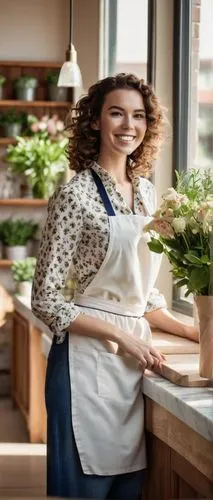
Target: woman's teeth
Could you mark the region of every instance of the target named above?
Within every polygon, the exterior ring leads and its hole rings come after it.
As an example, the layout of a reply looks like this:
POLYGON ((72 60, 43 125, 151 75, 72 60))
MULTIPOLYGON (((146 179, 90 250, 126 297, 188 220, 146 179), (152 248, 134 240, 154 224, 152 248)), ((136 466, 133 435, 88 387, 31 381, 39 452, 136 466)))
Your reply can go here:
POLYGON ((120 140, 130 142, 134 140, 136 138, 133 136, 119 135, 117 136, 120 140))

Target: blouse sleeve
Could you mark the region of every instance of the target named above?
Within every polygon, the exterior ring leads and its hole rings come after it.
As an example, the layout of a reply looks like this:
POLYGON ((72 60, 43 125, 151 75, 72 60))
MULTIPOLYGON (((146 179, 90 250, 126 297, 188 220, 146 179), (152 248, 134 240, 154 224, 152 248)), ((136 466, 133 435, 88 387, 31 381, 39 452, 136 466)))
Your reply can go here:
POLYGON ((166 308, 167 306, 167 304, 164 296, 159 291, 157 288, 153 288, 150 294, 146 305, 145 312, 146 313, 148 313, 161 308, 166 308))
POLYGON ((82 223, 82 216, 80 204, 78 200, 68 186, 62 186, 57 189, 48 204, 48 214, 46 222, 42 232, 41 242, 37 260, 32 293, 32 300, 31 304, 33 313, 49 327, 58 338, 57 342, 63 342, 67 328, 80 312, 79 308, 72 302, 66 300, 62 293, 68 272, 73 263, 73 260, 76 254, 81 235, 82 223))
MULTIPOLYGON (((150 293, 149 297, 146 304, 145 313, 148 313, 161 308, 166 308, 167 304, 164 295, 160 293, 158 289, 157 288, 153 288, 150 293)), ((147 184, 147 192, 146 190, 148 204, 150 211, 152 215, 155 211, 157 207, 157 200, 156 191, 155 187, 150 181, 146 180, 147 184)))

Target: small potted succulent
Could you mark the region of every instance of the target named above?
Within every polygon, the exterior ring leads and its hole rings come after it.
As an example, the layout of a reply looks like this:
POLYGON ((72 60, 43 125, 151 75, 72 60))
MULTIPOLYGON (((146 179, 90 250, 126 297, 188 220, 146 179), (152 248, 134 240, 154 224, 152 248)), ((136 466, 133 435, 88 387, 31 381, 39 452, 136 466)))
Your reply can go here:
POLYGON ((55 70, 52 70, 48 72, 46 77, 48 94, 48 100, 53 101, 66 101, 67 99, 67 88, 65 87, 58 87, 57 84, 59 76, 59 71, 55 70))
POLYGON ((5 137, 15 137, 20 135, 24 124, 26 121, 26 113, 22 112, 17 112, 15 108, 11 108, 13 109, 10 109, 6 112, 1 114, 0 121, 1 126, 5 137))
POLYGON ((3 86, 6 81, 6 80, 5 76, 4 76, 0 74, 0 99, 3 99, 3 86))
POLYGON ((2 242, 4 247, 5 257, 10 260, 18 260, 26 258, 28 253, 27 244, 33 237, 37 231, 38 225, 34 221, 19 219, 14 220, 11 218, 5 220, 0 223, 0 239, 2 242))
POLYGON ((16 289, 18 294, 22 296, 27 296, 28 298, 31 294, 32 286, 32 281, 34 276, 36 263, 36 259, 33 257, 27 257, 26 259, 20 260, 13 263, 11 267, 12 274, 13 278, 16 283, 16 289))
POLYGON ((35 92, 37 85, 38 87, 38 81, 36 77, 24 75, 14 80, 13 83, 15 90, 16 99, 20 100, 31 101, 35 100, 35 92))

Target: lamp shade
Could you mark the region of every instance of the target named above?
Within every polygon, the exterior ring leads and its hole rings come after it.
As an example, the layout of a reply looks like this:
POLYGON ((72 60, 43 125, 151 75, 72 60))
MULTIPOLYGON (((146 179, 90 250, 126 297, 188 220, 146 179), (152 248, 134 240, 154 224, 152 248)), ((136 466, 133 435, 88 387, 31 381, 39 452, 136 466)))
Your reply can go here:
POLYGON ((62 87, 82 87, 82 80, 80 68, 76 62, 69 61, 65 61, 60 71, 60 72, 58 81, 57 86, 62 87))
POLYGON ((60 71, 59 77, 58 81, 57 86, 62 87, 82 87, 82 81, 81 72, 79 67, 77 63, 77 53, 72 42, 66 54, 66 62, 64 62, 60 71))

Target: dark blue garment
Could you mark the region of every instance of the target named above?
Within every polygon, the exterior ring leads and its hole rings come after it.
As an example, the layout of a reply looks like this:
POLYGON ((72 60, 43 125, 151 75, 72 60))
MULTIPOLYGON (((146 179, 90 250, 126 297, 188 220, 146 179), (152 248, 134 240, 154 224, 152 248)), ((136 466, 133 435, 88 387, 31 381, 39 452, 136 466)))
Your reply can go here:
POLYGON ((68 333, 65 340, 62 344, 57 344, 53 341, 48 360, 45 391, 47 412, 48 416, 47 429, 47 495, 68 498, 94 499, 101 500, 107 499, 126 500, 137 500, 141 499, 142 484, 145 476, 145 471, 141 471, 111 476, 85 475, 82 469, 76 445, 72 427, 71 408, 71 393, 68 354, 68 333))

